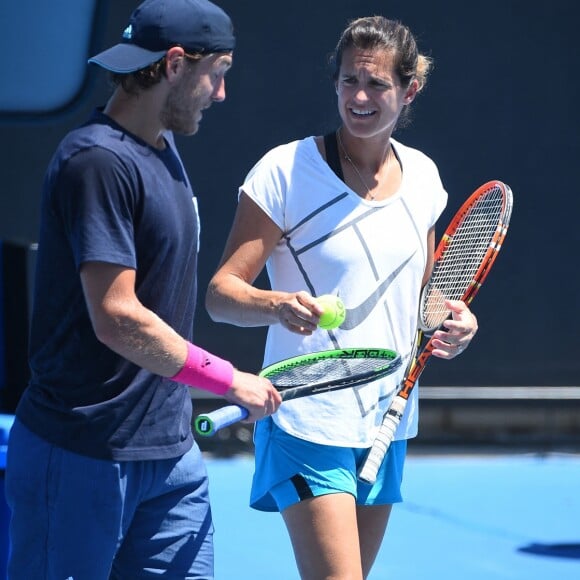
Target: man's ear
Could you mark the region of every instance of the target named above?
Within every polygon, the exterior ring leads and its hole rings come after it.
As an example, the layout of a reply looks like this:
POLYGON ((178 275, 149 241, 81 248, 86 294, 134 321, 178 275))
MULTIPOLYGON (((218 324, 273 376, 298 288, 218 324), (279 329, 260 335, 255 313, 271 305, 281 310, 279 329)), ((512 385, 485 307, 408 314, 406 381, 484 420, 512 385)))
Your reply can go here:
POLYGON ((185 51, 180 47, 175 46, 171 48, 167 51, 165 59, 166 59, 166 75, 168 79, 172 76, 180 73, 182 69, 185 65, 185 51))

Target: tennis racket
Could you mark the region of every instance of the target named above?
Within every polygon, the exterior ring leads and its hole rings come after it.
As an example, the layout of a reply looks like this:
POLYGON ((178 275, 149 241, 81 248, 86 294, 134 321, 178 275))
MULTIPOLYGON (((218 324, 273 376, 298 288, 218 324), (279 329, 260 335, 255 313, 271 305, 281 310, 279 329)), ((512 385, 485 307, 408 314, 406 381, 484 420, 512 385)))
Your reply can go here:
MULTIPOLYGON (((283 401, 363 385, 391 374, 401 366, 402 360, 399 354, 392 350, 375 348, 345 348, 323 351, 294 357, 272 364, 261 371, 259 375, 268 378, 281 394, 283 401)), ((204 436, 211 436, 220 429, 248 417, 248 411, 241 406, 230 405, 212 412, 198 416, 195 421, 195 429, 198 434, 204 436)))
POLYGON ((445 306, 445 299, 458 300, 470 304, 486 278, 501 248, 508 229, 513 203, 513 197, 510 187, 499 181, 490 181, 477 189, 462 205, 450 223, 435 251, 433 273, 421 293, 419 306, 418 327, 403 380, 385 415, 378 433, 357 475, 360 480, 371 484, 376 481, 377 474, 404 413, 407 402, 414 387, 433 351, 432 338, 428 335, 435 331, 450 316, 450 312, 445 306))

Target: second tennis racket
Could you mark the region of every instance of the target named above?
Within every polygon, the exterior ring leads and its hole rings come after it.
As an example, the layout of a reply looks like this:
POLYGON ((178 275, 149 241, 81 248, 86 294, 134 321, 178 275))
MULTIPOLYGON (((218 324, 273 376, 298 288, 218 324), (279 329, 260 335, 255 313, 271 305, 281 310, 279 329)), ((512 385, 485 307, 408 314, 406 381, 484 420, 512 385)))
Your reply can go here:
POLYGON ((360 480, 371 484, 376 481, 377 474, 404 413, 408 399, 434 348, 429 334, 436 330, 451 315, 445 304, 445 299, 460 300, 468 304, 472 301, 488 274, 501 248, 509 225, 513 203, 512 191, 507 185, 499 181, 490 181, 477 189, 462 205, 447 228, 435 251, 433 271, 421 294, 419 309, 418 328, 403 381, 398 392, 384 416, 380 429, 358 474, 360 480))

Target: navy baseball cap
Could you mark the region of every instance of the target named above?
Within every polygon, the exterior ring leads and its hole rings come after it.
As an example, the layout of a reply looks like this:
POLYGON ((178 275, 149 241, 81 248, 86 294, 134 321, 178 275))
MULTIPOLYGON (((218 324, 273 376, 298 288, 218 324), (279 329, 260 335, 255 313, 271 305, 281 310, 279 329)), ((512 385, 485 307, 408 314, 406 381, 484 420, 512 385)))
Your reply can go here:
POLYGON ((200 53, 231 52, 235 46, 232 21, 222 9, 208 0, 146 0, 135 9, 122 36, 122 42, 90 58, 88 62, 96 64, 115 73, 129 73, 145 68, 163 57, 172 46, 181 46, 187 53, 200 53))

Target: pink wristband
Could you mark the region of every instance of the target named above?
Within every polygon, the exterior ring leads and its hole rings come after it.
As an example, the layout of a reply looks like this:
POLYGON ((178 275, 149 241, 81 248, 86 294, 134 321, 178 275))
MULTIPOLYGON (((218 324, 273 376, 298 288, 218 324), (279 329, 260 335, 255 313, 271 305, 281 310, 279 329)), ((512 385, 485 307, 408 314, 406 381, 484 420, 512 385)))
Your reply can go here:
POLYGON ((212 354, 188 342, 187 345, 188 351, 186 360, 182 369, 175 375, 171 378, 172 380, 215 393, 215 394, 222 395, 226 393, 232 385, 233 379, 233 367, 231 363, 212 354))

